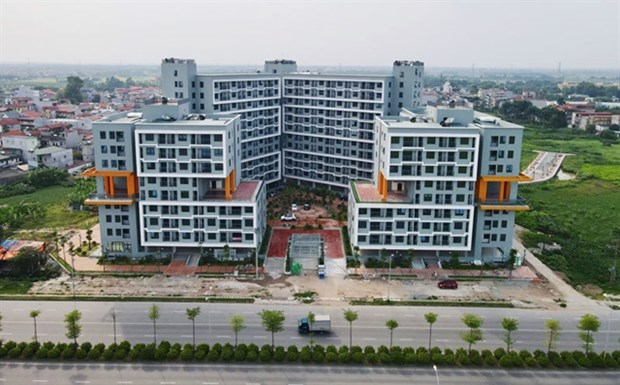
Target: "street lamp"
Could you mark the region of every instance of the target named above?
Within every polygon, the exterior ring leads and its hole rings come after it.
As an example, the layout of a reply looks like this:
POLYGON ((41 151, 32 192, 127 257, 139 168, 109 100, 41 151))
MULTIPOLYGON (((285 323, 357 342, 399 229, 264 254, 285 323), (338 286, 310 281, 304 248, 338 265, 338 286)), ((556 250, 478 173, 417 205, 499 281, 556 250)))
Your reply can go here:
POLYGON ((607 302, 609 309, 608 324, 608 328, 606 336, 605 346, 604 350, 605 354, 606 357, 607 353, 607 352, 611 328, 612 313, 613 309, 611 301, 608 295, 609 294, 604 293, 603 295, 607 302))
POLYGON ((433 365, 433 369, 435 373, 436 377, 436 384, 438 385, 440 384, 438 374, 438 370, 436 365, 433 365))
POLYGON ((393 255, 393 253, 391 254, 390 255, 388 269, 388 293, 387 300, 389 303, 390 299, 390 294, 391 286, 390 288, 391 276, 391 267, 393 255))

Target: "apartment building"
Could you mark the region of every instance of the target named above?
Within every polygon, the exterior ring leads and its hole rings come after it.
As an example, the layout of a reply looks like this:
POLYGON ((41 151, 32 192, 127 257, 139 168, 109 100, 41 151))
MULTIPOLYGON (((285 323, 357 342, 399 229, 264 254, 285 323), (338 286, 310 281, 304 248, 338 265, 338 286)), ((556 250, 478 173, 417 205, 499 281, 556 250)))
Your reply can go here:
POLYGON ((248 74, 197 74, 196 62, 186 59, 167 58, 162 61, 162 95, 177 99, 189 98, 192 113, 234 113, 240 115, 241 135, 241 176, 243 180, 263 180, 269 184, 285 179, 294 181, 301 185, 320 186, 342 191, 347 191, 351 179, 371 179, 373 170, 373 119, 386 114, 398 114, 400 108, 420 107, 424 64, 417 61, 395 61, 390 75, 381 76, 348 74, 332 75, 298 71, 296 62, 291 60, 266 61, 263 72, 248 74))
POLYGON ((241 160, 240 119, 238 115, 217 115, 191 114, 188 101, 168 101, 164 99, 161 104, 144 106, 142 113, 121 113, 93 123, 95 146, 95 167, 83 174, 97 178, 97 194, 84 203, 99 206, 102 243, 105 254, 141 256, 148 255, 189 253, 201 248, 223 249, 227 244, 230 248, 250 250, 259 247, 265 228, 265 183, 261 181, 243 181, 238 172, 241 160))
POLYGON ((446 257, 456 254, 463 259, 484 262, 504 260, 509 255, 512 245, 515 211, 528 209, 527 205, 517 197, 517 182, 528 178, 519 173, 522 127, 466 108, 453 106, 428 107, 424 109, 402 111, 400 116, 376 117, 374 127, 374 166, 373 181, 354 181, 350 183, 348 222, 352 246, 373 253, 385 249, 392 253, 413 251, 419 255, 446 257))

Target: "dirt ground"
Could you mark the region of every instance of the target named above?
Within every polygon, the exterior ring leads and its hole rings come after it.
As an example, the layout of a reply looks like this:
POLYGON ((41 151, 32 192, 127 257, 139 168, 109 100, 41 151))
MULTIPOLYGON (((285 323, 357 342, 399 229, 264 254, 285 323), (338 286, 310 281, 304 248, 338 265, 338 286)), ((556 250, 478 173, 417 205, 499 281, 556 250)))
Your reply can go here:
MULTIPOLYGON (((479 301, 495 301, 499 300, 512 301, 516 307, 554 309, 558 308, 557 296, 548 284, 535 281, 519 280, 511 280, 468 282, 460 282, 458 290, 442 290, 437 288, 437 280, 392 280, 388 283, 386 279, 377 279, 367 280, 344 277, 330 277, 320 280, 314 273, 300 276, 282 276, 276 279, 267 276, 257 281, 230 278, 166 277, 159 275, 148 277, 122 278, 116 277, 88 277, 76 278, 76 294, 81 295, 114 296, 183 296, 253 297, 258 300, 295 302, 294 293, 313 291, 317 293, 316 304, 341 306, 350 300, 359 299, 368 300, 389 298, 393 300, 420 300, 435 297, 446 300, 479 301)), ((30 292, 34 294, 63 295, 71 295, 71 276, 64 275, 58 278, 44 282, 35 283, 30 292)))

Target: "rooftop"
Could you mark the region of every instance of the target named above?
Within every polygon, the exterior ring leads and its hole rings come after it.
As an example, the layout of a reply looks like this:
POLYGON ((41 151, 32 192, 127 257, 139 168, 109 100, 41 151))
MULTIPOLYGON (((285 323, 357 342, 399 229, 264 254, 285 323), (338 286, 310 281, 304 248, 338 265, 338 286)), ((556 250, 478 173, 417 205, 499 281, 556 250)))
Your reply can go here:
POLYGON ((355 198, 356 202, 373 203, 408 203, 412 200, 407 196, 406 192, 388 192, 387 200, 383 202, 376 186, 372 182, 366 181, 352 181, 351 184, 353 194, 355 198))

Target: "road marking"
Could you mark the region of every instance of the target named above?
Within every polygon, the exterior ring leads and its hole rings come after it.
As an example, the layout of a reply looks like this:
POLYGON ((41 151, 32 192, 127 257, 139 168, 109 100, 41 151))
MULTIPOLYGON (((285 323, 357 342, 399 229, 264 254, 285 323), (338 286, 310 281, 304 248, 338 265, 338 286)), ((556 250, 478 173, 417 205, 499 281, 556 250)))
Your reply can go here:
POLYGON ((301 337, 292 336, 288 338, 296 340, 300 340, 303 338, 301 337))
POLYGON ((220 338, 230 338, 230 336, 228 335, 218 335, 215 337, 220 338))
POLYGON ((89 381, 83 381, 78 380, 74 381, 74 383, 79 384, 88 384, 91 382, 89 381))
POLYGON ((190 335, 180 335, 181 338, 191 338, 194 336, 190 335))
POLYGON ((254 336, 255 339, 267 339, 267 337, 265 336, 254 336))
POLYGON ((411 338, 401 338, 398 340, 403 341, 413 341, 413 339, 411 338))
POLYGON ((337 337, 327 337, 328 340, 339 340, 339 338, 337 337))
POLYGON ((133 381, 117 381, 117 384, 133 384, 133 381))
POLYGON ((6 379, 2 378, 0 378, 0 382, 6 382, 6 379))
POLYGON ((46 383, 49 381, 45 380, 33 380, 33 382, 38 383, 46 383))
POLYGON ((165 385, 174 385, 177 383, 175 382, 160 382, 160 384, 165 385))
POLYGON ((213 382, 203 382, 203 385, 219 385, 219 383, 213 382))
POLYGON ((448 339, 436 339, 437 342, 450 342, 450 340, 448 339))
POLYGON ((363 338, 363 340, 369 341, 373 341, 377 339, 375 338, 363 338))

